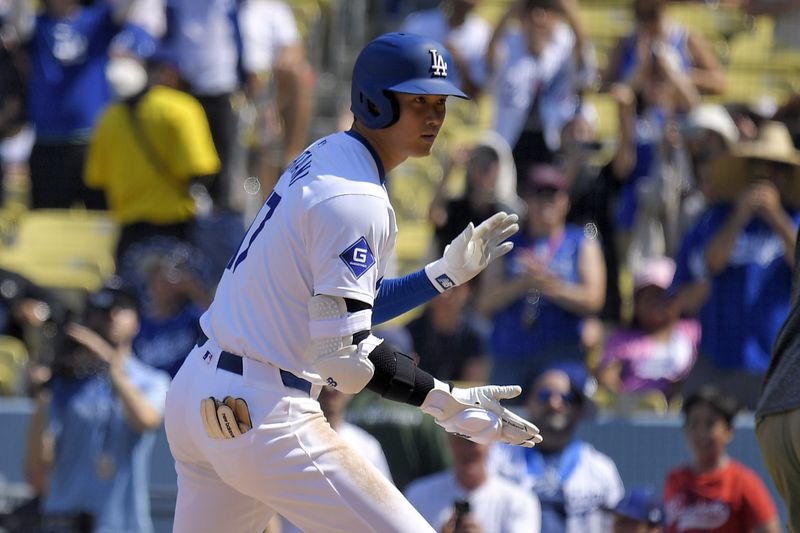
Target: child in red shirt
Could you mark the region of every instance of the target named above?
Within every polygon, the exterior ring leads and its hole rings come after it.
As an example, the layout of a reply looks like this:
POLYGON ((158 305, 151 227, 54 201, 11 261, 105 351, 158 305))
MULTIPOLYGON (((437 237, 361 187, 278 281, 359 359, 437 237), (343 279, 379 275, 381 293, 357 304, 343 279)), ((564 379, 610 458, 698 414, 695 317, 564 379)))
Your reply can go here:
POLYGON ((693 460, 691 465, 676 469, 668 474, 664 491, 667 533, 703 532, 728 533, 778 533, 780 529, 776 508, 764 484, 755 472, 727 456, 727 447, 733 436, 733 419, 737 409, 735 399, 721 393, 715 387, 705 386, 685 400, 683 408, 685 419, 684 429, 693 460))

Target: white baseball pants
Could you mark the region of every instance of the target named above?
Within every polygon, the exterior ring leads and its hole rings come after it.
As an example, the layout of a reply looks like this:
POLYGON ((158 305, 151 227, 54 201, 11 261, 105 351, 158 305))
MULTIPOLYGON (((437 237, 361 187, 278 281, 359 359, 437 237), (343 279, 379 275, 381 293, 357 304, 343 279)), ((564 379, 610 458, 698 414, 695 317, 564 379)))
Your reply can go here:
POLYGON ((323 415, 318 402, 302 391, 285 386, 276 367, 244 358, 242 375, 217 368, 220 350, 211 339, 201 347, 194 348, 173 381, 166 401, 165 424, 169 445, 175 461, 178 480, 178 491, 173 532, 178 533, 261 533, 274 513, 280 513, 309 533, 400 532, 417 533, 434 531, 395 487, 332 430, 323 415), (211 395, 220 400, 228 395, 246 399, 254 428, 236 439, 213 439, 206 434, 200 415, 200 400, 211 395))

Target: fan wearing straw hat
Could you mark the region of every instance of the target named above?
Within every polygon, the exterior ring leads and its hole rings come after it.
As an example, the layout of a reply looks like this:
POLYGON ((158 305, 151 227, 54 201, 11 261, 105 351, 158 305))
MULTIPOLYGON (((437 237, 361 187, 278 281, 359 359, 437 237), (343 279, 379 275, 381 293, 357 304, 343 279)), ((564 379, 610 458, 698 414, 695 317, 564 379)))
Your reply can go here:
POLYGON ((764 122, 756 140, 734 144, 729 154, 716 160, 707 192, 711 204, 685 236, 677 260, 677 269, 673 286, 685 312, 698 312, 702 328, 701 356, 686 382, 685 389, 688 393, 701 384, 712 382, 722 389, 735 394, 742 405, 754 410, 758 396, 761 380, 769 365, 771 348, 790 306, 791 271, 795 255, 795 240, 800 219, 800 153, 794 147, 786 127, 776 122, 764 122))

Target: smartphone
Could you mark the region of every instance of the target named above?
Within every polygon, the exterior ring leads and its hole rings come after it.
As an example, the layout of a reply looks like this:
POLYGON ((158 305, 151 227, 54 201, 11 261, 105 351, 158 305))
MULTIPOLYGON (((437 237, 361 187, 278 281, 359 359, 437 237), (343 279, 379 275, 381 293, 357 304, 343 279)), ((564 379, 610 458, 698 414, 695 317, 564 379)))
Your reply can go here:
POLYGON ((469 501, 465 500, 456 500, 454 503, 455 520, 455 524, 456 528, 458 528, 464 515, 470 513, 470 505, 469 501))

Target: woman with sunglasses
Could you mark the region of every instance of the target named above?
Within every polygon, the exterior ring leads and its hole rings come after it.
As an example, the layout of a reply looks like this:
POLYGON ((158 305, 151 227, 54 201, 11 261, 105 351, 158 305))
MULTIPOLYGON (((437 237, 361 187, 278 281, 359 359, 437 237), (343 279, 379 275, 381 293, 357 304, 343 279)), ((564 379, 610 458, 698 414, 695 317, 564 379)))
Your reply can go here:
POLYGON ((510 253, 484 274, 475 308, 493 321, 490 345, 493 362, 491 379, 501 384, 514 383, 521 376, 535 375, 552 362, 565 360, 584 362, 587 347, 599 341, 590 338, 587 318, 595 316, 604 306, 606 286, 606 268, 595 224, 580 226, 565 223, 570 204, 567 179, 561 169, 547 165, 531 166, 521 182, 521 195, 527 205, 527 220, 520 233, 513 237, 514 247, 510 253))

